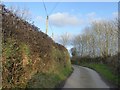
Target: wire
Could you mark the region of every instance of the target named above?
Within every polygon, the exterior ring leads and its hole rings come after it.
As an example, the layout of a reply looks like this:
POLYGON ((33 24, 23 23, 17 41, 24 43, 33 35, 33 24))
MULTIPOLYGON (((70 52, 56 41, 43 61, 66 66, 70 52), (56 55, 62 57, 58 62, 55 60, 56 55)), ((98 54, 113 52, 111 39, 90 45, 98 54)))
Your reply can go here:
POLYGON ((49 25, 52 32, 52 38, 54 38, 53 28, 52 27, 50 22, 49 21, 49 25))
MULTIPOLYGON (((49 14, 49 15, 55 10, 59 3, 58 1, 54 6, 50 13, 49 14)), ((49 25, 52 32, 52 38, 54 38, 53 28, 52 27, 50 22, 49 21, 49 25)))
POLYGON ((44 0, 42 0, 43 2, 44 7, 46 14, 47 17, 48 15, 46 5, 45 6, 44 0))
POLYGON ((55 10, 59 3, 60 2, 56 2, 56 3, 53 8, 49 14, 49 15, 55 10))
MULTIPOLYGON (((54 11, 57 6, 58 6, 59 2, 57 2, 49 14, 48 16, 48 14, 46 6, 44 0, 42 0, 43 4, 46 14, 46 15, 48 18, 50 14, 54 11)), ((48 22, 51 30, 52 32, 52 39, 54 35, 53 34, 53 30, 51 25, 50 22, 48 22)))

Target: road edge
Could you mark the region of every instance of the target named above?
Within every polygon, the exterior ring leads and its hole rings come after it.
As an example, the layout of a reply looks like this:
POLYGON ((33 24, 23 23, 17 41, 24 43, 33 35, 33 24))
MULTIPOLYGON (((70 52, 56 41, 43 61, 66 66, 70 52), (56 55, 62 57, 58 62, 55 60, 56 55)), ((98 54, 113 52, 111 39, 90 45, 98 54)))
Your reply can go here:
POLYGON ((62 81, 58 84, 55 86, 55 90, 59 89, 57 88, 62 89, 63 88, 67 80, 72 74, 74 70, 73 66, 72 69, 71 73, 67 76, 67 78, 66 79, 62 81))
POLYGON ((101 74, 98 72, 93 68, 88 67, 79 65, 77 65, 83 67, 94 70, 94 71, 98 73, 101 79, 111 88, 119 88, 119 87, 108 80, 101 74))

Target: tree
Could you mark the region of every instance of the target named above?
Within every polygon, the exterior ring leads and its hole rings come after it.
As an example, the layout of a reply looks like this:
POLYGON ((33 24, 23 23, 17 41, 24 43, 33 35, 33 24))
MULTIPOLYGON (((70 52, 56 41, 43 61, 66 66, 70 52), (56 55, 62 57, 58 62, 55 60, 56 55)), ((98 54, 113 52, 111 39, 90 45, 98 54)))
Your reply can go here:
POLYGON ((77 56, 77 51, 75 47, 73 49, 72 47, 70 51, 73 57, 76 56, 77 56))
POLYGON ((31 20, 31 14, 29 10, 30 9, 23 7, 25 8, 21 9, 17 6, 10 6, 9 9, 11 12, 20 18, 26 21, 30 22, 31 20))
POLYGON ((118 50, 118 32, 119 34, 118 29, 120 27, 117 27, 118 23, 118 21, 114 20, 103 20, 99 21, 96 21, 92 22, 90 26, 85 28, 84 31, 86 31, 82 34, 80 34, 76 36, 75 37, 72 42, 73 42, 73 46, 77 49, 77 53, 78 52, 80 56, 89 56, 93 57, 102 56, 102 57, 106 56, 113 55, 117 54, 118 50))
POLYGON ((61 36, 60 41, 62 44, 63 45, 65 46, 69 44, 70 40, 70 34, 68 33, 64 33, 64 34, 60 36, 60 38, 61 36))
POLYGON ((72 45, 76 48, 77 48, 78 55, 81 55, 81 52, 83 52, 82 48, 83 49, 82 47, 81 49, 82 45, 81 41, 81 37, 82 36, 78 35, 74 37, 72 43, 73 41, 72 45))

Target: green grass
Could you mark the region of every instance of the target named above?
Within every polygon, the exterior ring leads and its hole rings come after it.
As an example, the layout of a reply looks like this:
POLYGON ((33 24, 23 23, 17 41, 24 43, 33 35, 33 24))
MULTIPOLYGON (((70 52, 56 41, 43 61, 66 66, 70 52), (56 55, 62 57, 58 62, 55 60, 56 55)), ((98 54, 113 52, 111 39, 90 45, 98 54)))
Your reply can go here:
POLYGON ((51 88, 55 87, 55 86, 58 82, 59 80, 60 82, 60 77, 58 75, 52 74, 41 73, 37 73, 37 74, 32 77, 32 78, 28 83, 27 88, 51 88))
POLYGON ((98 64, 90 63, 92 64, 85 63, 83 64, 80 65, 83 66, 88 67, 92 69, 93 69, 99 73, 101 75, 107 80, 116 85, 119 85, 120 87, 120 75, 117 75, 110 69, 111 68, 104 64, 98 64))
POLYGON ((44 73, 40 72, 35 74, 31 79, 32 80, 29 80, 26 88, 54 88, 67 78, 68 76, 71 72, 71 70, 70 70, 66 68, 67 69, 64 69, 61 73, 57 74, 53 73, 44 73))
POLYGON ((32 60, 30 59, 31 53, 30 54, 31 50, 30 52, 30 47, 24 43, 21 43, 20 47, 23 53, 27 56, 29 64, 32 64, 32 60))
MULTIPOLYGON (((50 69, 48 67, 48 70, 50 70, 43 73, 42 74, 42 70, 37 70, 37 73, 36 71, 32 74, 31 74, 33 69, 32 63, 32 59, 31 52, 32 52, 29 46, 29 45, 26 44, 22 42, 20 43, 16 40, 12 39, 8 39, 6 43, 4 44, 3 45, 3 53, 5 60, 5 64, 3 64, 4 68, 9 72, 4 72, 4 75, 6 75, 4 79, 4 87, 9 87, 20 88, 18 87, 26 88, 27 85, 27 88, 53 88, 60 84, 63 81, 68 77, 71 72, 71 63, 67 61, 69 58, 69 56, 67 56, 67 52, 63 53, 63 51, 56 49, 51 57, 54 60, 50 60, 52 61, 52 64, 51 63, 47 66, 51 65, 54 65, 54 67, 50 69), (27 57, 29 63, 24 67, 23 66, 22 59, 23 61, 24 57, 27 57), (34 75, 32 77, 33 78, 29 78, 30 75, 34 75), (16 80, 19 83, 15 83, 16 80), (12 72, 10 72, 10 70, 14 71, 12 72), (28 78, 26 77, 28 74, 28 78), (11 78, 15 78, 14 80, 11 78), (14 67, 11 66, 14 65, 14 67), (9 74, 10 73, 10 76, 9 74)), ((36 67, 38 66, 33 66, 36 67)))

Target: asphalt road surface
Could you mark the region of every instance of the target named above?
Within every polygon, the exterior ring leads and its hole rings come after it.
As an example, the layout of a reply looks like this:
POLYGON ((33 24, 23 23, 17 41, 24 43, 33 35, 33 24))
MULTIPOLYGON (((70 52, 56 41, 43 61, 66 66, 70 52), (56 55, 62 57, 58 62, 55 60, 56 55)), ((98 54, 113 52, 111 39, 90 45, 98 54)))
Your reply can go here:
POLYGON ((75 65, 73 65, 74 70, 70 77, 68 78, 63 88, 110 88, 101 78, 98 73, 93 70, 88 68, 75 65))

